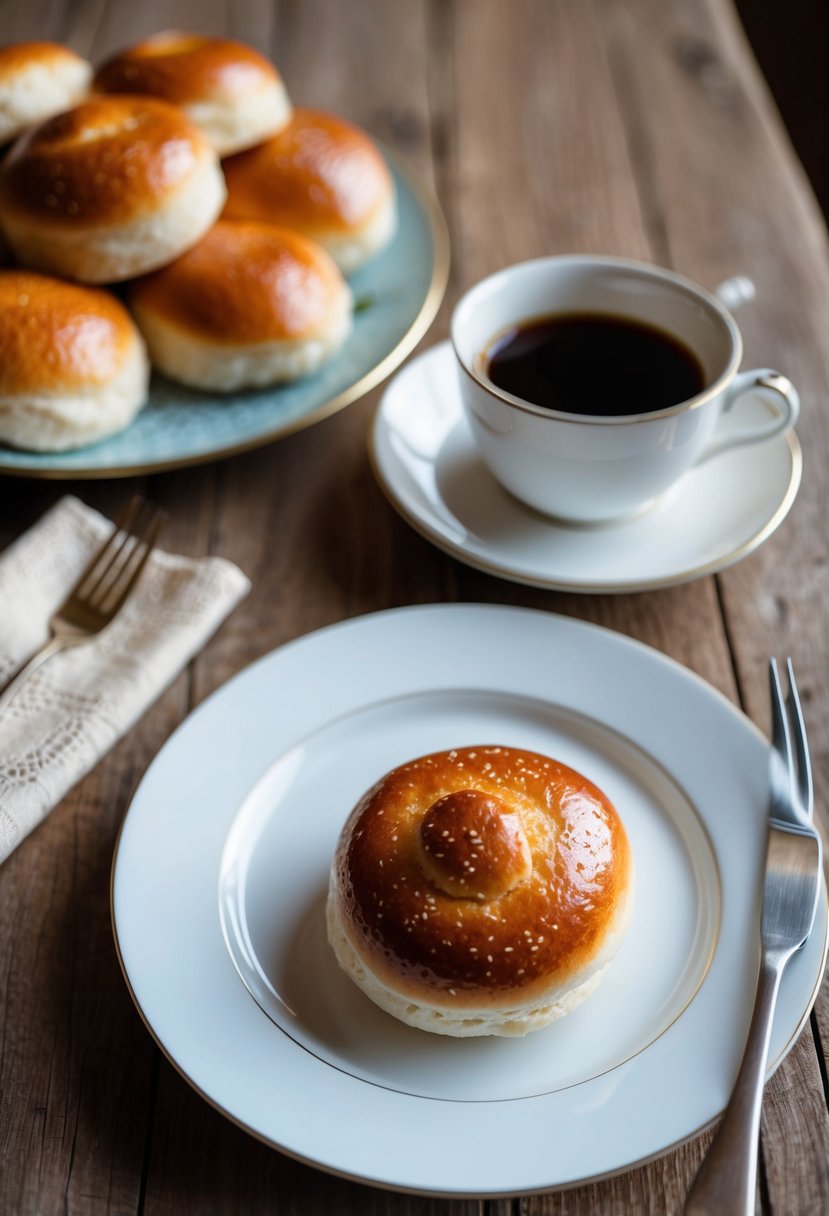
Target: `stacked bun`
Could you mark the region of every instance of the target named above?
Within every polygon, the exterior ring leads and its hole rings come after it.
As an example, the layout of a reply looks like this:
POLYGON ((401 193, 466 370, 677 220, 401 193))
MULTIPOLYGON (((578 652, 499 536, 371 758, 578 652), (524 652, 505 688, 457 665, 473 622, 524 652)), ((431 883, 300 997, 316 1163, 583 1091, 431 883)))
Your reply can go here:
POLYGON ((12 140, 29 127, 71 106, 83 98, 89 88, 93 70, 86 61, 68 49, 50 42, 27 42, 0 47, 0 146, 12 140))
POLYGON ((629 843, 619 816, 604 794, 584 776, 546 756, 504 746, 480 746, 430 754, 388 772, 359 802, 342 830, 331 869, 327 907, 328 937, 339 963, 371 1000, 407 1024, 436 1033, 455 1036, 519 1036, 544 1026, 569 1012, 592 992, 623 939, 632 906, 633 874, 629 843))
POLYGON ((283 83, 274 65, 249 47, 229 39, 212 38, 166 30, 114 56, 98 69, 94 83, 95 90, 106 93, 146 94, 180 106, 222 157, 256 144, 281 130, 291 117, 291 104, 283 83))
POLYGON ((120 430, 129 423, 146 400, 150 367, 143 342, 125 307, 110 293, 26 271, 0 270, 0 440, 13 446, 39 451, 59 451, 86 445, 120 430))
POLYGON ((109 283, 124 280, 171 261, 198 240, 214 222, 225 199, 225 185, 215 151, 181 110, 167 103, 144 97, 94 97, 38 126, 19 140, 4 163, 0 180, 0 212, 9 244, 22 264, 84 282, 109 283))
POLYGON ((203 390, 223 392, 275 384, 313 373, 343 345, 351 328, 352 295, 343 277, 385 247, 395 227, 393 182, 383 159, 365 134, 334 116, 294 109, 277 69, 253 49, 233 41, 168 30, 113 56, 96 73, 77 55, 54 44, 32 43, 0 48, 0 141, 17 138, 0 166, 0 264, 10 259, 29 280, 5 279, 1 300, 27 299, 4 318, 3 366, 0 370, 0 441, 41 450, 59 450, 91 442, 124 426, 147 399, 145 344, 118 300, 80 285, 122 285, 157 370, 203 390), (76 308, 80 333, 100 335, 103 363, 97 370, 86 356, 83 373, 66 357, 67 319, 76 308), (41 381, 16 334, 37 325, 38 310, 45 310, 36 348, 46 373, 41 381), (235 198, 218 224, 226 199, 225 173, 233 179, 235 198), (112 327, 103 338, 105 316, 112 327))
POLYGON ((395 203, 393 185, 386 163, 365 133, 346 121, 321 111, 297 109, 288 125, 272 139, 227 161, 224 167, 228 189, 224 218, 269 221, 293 228, 322 244, 345 274, 357 269, 387 245, 395 227, 395 203))
POLYGON ((317 370, 345 341, 351 326, 351 294, 335 265, 322 248, 293 231, 266 224, 217 223, 205 239, 174 263, 139 282, 131 292, 131 306, 146 338, 154 365, 166 374, 196 388, 226 391, 292 380, 317 370))

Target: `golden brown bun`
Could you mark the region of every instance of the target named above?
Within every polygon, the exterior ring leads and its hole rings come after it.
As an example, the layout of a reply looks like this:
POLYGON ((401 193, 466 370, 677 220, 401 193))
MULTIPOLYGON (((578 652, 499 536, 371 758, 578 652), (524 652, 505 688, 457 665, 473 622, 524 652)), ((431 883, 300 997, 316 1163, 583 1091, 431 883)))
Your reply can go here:
POLYGON ((172 264, 136 283, 129 299, 156 366, 170 376, 198 387, 223 391, 254 384, 261 385, 309 373, 342 344, 350 326, 351 295, 341 275, 324 250, 297 233, 265 224, 219 222, 197 246, 172 264))
POLYGON ((379 151, 363 131, 340 118, 318 111, 297 108, 290 123, 274 138, 224 162, 228 196, 223 218, 260 220, 294 228, 322 244, 346 274, 357 267, 388 243, 396 221, 392 178, 379 151))
POLYGON ((27 128, 76 103, 87 93, 92 76, 92 68, 88 63, 69 49, 50 42, 23 42, 0 47, 0 145, 14 138, 27 128))
POLYGON ((27 271, 9 270, 0 272, 0 440, 21 447, 39 450, 61 450, 86 444, 124 427, 146 400, 149 366, 143 343, 126 309, 111 294, 27 271))
POLYGON ((274 65, 248 46, 228 39, 209 37, 172 30, 159 33, 115 55, 98 69, 94 83, 96 91, 113 94, 123 93, 151 95, 182 107, 222 155, 250 146, 281 130, 290 118, 291 108, 283 83, 274 65))
POLYGON ((91 282, 107 282, 135 275, 170 260, 196 242, 213 221, 224 200, 224 183, 214 150, 181 111, 167 103, 144 97, 94 97, 34 128, 17 143, 0 168, 0 215, 9 242, 23 264, 91 282))
POLYGON ((632 885, 632 861, 627 837, 619 817, 605 795, 585 777, 545 756, 508 747, 482 746, 432 754, 405 764, 383 777, 359 802, 342 831, 332 868, 328 907, 329 937, 342 965, 375 1002, 410 1024, 450 1035, 522 1034, 553 1021, 581 999, 615 951, 626 926, 632 885))

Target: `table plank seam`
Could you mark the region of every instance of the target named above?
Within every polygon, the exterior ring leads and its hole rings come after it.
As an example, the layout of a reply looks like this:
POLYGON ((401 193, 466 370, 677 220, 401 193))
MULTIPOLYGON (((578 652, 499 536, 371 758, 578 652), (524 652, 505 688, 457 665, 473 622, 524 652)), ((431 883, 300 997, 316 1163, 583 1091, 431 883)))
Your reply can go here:
MULTIPOLYGON (((813 1008, 809 1019, 818 1059, 818 1066, 823 1087, 824 1100, 829 1111, 829 1071, 827 1071, 826 1054, 822 1040, 817 1014, 813 1008)), ((826 987, 826 979, 824 978, 824 990, 826 987)))

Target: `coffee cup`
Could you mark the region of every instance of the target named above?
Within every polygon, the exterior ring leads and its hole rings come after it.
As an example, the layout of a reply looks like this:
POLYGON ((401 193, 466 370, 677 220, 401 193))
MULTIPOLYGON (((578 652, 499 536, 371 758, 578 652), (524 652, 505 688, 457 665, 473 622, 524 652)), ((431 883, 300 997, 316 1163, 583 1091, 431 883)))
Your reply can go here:
POLYGON ((743 352, 742 336, 729 308, 752 294, 747 279, 730 280, 713 294, 674 272, 636 261, 604 256, 555 256, 513 265, 481 281, 463 296, 453 312, 451 330, 465 414, 481 457, 497 480, 519 500, 545 514, 572 523, 603 523, 625 519, 652 506, 692 468, 736 447, 770 440, 796 424, 800 398, 790 381, 770 368, 739 371, 743 352), (698 376, 681 400, 653 399, 637 398, 637 373, 614 382, 611 361, 603 369, 603 387, 590 401, 589 412, 549 403, 523 399, 494 381, 494 351, 507 335, 535 325, 558 324, 560 317, 647 330, 686 353, 698 376))

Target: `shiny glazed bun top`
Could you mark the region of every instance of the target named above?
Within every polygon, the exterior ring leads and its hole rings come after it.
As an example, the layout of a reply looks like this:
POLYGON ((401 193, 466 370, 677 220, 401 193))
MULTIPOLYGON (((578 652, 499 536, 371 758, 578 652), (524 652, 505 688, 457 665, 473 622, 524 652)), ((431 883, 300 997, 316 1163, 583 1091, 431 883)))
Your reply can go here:
POLYGON ((185 185, 203 165, 206 156, 214 156, 198 130, 177 107, 145 97, 91 97, 74 108, 53 117, 23 136, 4 162, 0 176, 0 194, 4 211, 29 219, 78 228, 92 225, 125 223, 150 212, 185 185))
POLYGON ((102 384, 112 379, 138 340, 134 325, 124 306, 107 291, 78 286, 48 276, 21 270, 0 271, 0 397, 18 394, 68 392, 94 384, 102 384))
POLYGON ((0 83, 5 81, 34 65, 42 66, 52 71, 59 70, 66 64, 85 64, 84 60, 68 48, 57 43, 46 41, 27 41, 0 45, 0 83))
POLYGON ((280 79, 275 66, 252 48, 232 40, 170 30, 161 32, 115 55, 100 67, 95 75, 94 86, 99 92, 149 94, 181 106, 208 98, 233 98, 280 79))
POLYGON ((132 304, 141 317, 149 311, 186 332, 219 345, 240 345, 280 339, 299 339, 315 331, 347 290, 335 265, 321 248, 297 233, 270 225, 218 222, 202 241, 173 263, 136 283, 131 293, 132 304))
POLYGON ((347 943, 340 960, 373 998, 404 1020, 444 1033, 523 1033, 568 1011, 554 1005, 603 967, 616 947, 626 916, 632 878, 630 849, 624 827, 606 795, 579 773, 543 755, 512 748, 482 745, 428 755, 394 769, 361 799, 342 831, 332 870, 333 936, 347 943), (422 1011, 439 1010, 450 1019, 475 1012, 485 1029, 459 1022, 457 1028, 425 1024, 422 1011), (510 1026, 489 1026, 487 1018, 510 1010, 510 1026), (405 1002, 398 1007, 386 1000, 388 994, 405 1002))

